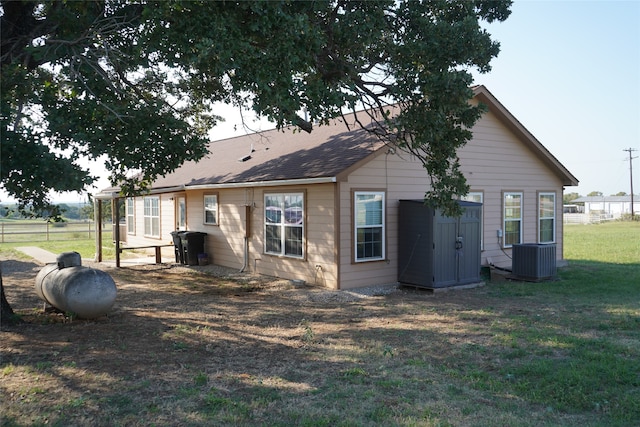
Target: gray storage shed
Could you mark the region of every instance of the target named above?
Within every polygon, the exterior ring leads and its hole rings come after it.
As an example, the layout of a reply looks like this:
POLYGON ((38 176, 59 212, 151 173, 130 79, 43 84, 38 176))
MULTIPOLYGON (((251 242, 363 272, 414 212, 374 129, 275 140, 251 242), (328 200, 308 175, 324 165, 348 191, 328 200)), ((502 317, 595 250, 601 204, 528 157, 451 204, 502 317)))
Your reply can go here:
POLYGON ((481 230, 482 203, 458 201, 464 211, 460 218, 444 216, 440 210, 435 210, 424 204, 424 200, 400 200, 399 211, 399 246, 398 281, 402 284, 428 288, 443 288, 480 282, 481 230))

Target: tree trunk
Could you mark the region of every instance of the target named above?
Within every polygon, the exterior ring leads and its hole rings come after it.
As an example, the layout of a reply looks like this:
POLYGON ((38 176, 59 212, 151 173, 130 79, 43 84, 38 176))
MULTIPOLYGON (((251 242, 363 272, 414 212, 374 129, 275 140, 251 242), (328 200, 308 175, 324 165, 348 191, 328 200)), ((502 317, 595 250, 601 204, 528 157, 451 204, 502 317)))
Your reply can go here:
POLYGON ((1 295, 0 318, 0 325, 13 325, 21 322, 22 321, 14 312, 12 308, 8 302, 5 295, 2 278, 2 271, 0 265, 0 291, 1 295))

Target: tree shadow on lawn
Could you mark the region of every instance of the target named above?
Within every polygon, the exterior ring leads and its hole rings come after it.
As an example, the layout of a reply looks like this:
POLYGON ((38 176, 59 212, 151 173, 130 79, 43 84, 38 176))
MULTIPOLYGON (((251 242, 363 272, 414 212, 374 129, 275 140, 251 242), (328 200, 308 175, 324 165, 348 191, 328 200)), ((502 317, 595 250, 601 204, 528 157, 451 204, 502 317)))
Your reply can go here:
MULTIPOLYGON (((528 423, 558 421, 563 410, 575 414, 572 421, 604 420, 621 410, 640 417, 640 411, 612 396, 605 396, 609 386, 593 362, 587 370, 575 369, 575 362, 602 358, 602 346, 615 357, 605 362, 623 363, 617 373, 631 375, 638 351, 607 340, 613 332, 638 339, 632 312, 611 313, 613 297, 572 300, 570 289, 586 270, 580 265, 568 276, 563 272, 558 282, 537 284, 521 283, 489 284, 482 288, 434 295, 420 290, 401 290, 385 296, 344 303, 305 298, 309 294, 319 295, 322 290, 274 287, 236 282, 204 275, 165 271, 112 272, 118 286, 118 297, 111 314, 96 320, 70 320, 60 315, 35 313, 41 304, 32 290, 36 271, 8 275, 7 284, 15 310, 29 318, 30 323, 3 331, 3 396, 12 396, 2 404, 16 420, 35 415, 63 420, 102 420, 106 413, 123 424, 136 415, 151 423, 183 417, 197 422, 231 414, 241 421, 287 419, 314 414, 336 422, 344 421, 338 409, 354 410, 348 419, 359 422, 375 413, 381 423, 398 416, 418 416, 426 408, 453 401, 489 421, 492 406, 503 407, 504 416, 528 423), (604 394, 570 390, 573 375, 587 377, 578 384, 604 383, 604 394), (396 402, 395 408, 380 402, 396 402), (280 418, 268 418, 270 413, 279 414, 280 418), (401 402, 415 402, 410 408, 401 402)), ((453 406, 445 419, 474 420, 453 406)), ((589 272, 604 271, 605 266, 589 265, 589 272)), ((633 383, 623 383, 623 391, 633 391, 633 383)))
POLYGON ((36 274, 42 267, 43 264, 31 261, 9 260, 2 260, 0 264, 0 270, 2 271, 3 277, 8 276, 20 278, 24 278, 29 277, 36 274))

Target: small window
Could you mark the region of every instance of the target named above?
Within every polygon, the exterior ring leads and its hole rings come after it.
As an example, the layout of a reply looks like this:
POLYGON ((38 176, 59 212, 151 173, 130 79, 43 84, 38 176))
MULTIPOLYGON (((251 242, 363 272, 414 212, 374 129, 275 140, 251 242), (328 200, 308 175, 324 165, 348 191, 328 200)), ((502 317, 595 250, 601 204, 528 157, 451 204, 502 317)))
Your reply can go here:
POLYGON ((385 192, 354 192, 354 199, 355 257, 356 262, 381 260, 385 259, 385 192))
POLYGON ((126 212, 127 234, 131 235, 135 234, 135 199, 131 197, 126 199, 126 212))
POLYGON ((539 193, 539 243, 555 243, 555 230, 556 224, 555 215, 556 217, 555 193, 539 193))
MULTIPOLYGON (((462 197, 461 200, 479 203, 483 203, 483 192, 469 192, 466 196, 462 197)), ((484 249, 483 240, 484 236, 483 231, 483 216, 484 204, 480 209, 480 227, 481 245, 481 249, 484 249)))
POLYGON ((155 196, 148 197, 144 197, 144 235, 150 237, 160 237, 160 212, 159 197, 155 196))
POLYGON ((303 193, 288 193, 284 194, 265 194, 265 224, 264 235, 265 253, 298 258, 303 258, 304 254, 304 197, 303 193))
POLYGON ((521 243, 522 229, 522 201, 523 197, 522 193, 504 193, 504 232, 503 243, 504 247, 509 247, 521 243))
POLYGON ((218 195, 204 195, 204 223, 208 225, 218 225, 218 195))

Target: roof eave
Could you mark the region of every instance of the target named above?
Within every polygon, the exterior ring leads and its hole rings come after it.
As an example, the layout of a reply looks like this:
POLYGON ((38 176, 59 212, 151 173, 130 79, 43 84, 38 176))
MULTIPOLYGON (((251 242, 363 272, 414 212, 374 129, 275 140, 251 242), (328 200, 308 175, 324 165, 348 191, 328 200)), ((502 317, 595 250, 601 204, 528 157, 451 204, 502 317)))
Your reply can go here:
MULTIPOLYGON (((188 184, 176 186, 159 188, 154 188, 143 194, 145 195, 174 193, 189 190, 213 190, 220 189, 243 188, 273 187, 280 186, 305 185, 329 183, 333 183, 337 182, 337 177, 333 176, 327 177, 303 178, 298 179, 276 180, 267 181, 247 182, 217 183, 202 184, 190 185, 188 184)), ((120 198, 122 197, 117 189, 113 191, 107 191, 96 194, 94 198, 103 200, 107 199, 120 198)))
POLYGON ((241 188, 273 187, 278 186, 304 185, 328 183, 335 183, 338 179, 334 176, 329 176, 327 177, 303 178, 296 179, 276 180, 267 181, 245 182, 220 183, 185 185, 185 190, 209 190, 218 189, 241 188))
MULTIPOLYGON (((185 185, 179 185, 175 186, 156 188, 152 188, 138 195, 148 195, 170 193, 180 192, 185 190, 185 185)), ((105 190, 93 196, 96 199, 100 199, 102 200, 127 197, 121 194, 119 188, 115 187, 105 191, 105 190)))

